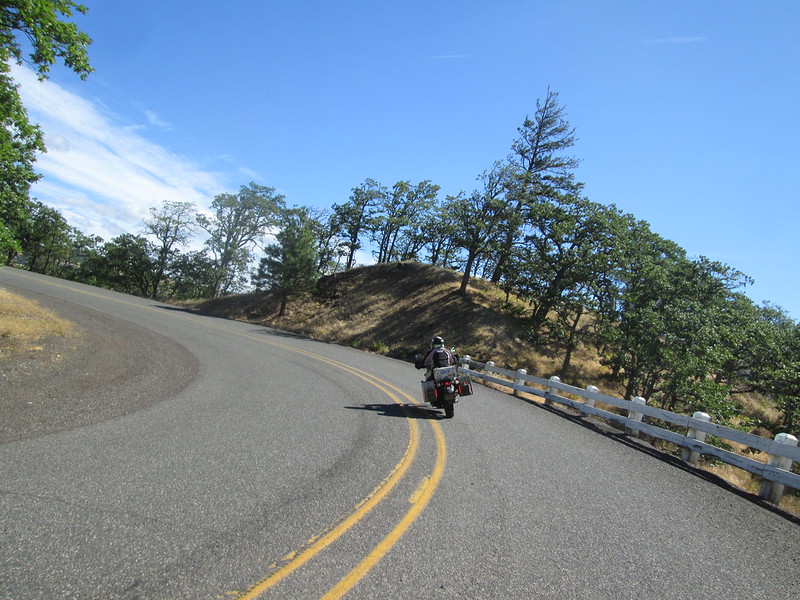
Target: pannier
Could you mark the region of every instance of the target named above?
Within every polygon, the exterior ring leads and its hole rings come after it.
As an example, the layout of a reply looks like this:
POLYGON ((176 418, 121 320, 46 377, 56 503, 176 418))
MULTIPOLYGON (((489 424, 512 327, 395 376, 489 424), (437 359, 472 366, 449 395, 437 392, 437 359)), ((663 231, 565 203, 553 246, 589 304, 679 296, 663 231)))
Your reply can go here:
POLYGON ((435 381, 422 381, 421 384, 422 384, 423 400, 424 402, 431 403, 435 401, 435 381))

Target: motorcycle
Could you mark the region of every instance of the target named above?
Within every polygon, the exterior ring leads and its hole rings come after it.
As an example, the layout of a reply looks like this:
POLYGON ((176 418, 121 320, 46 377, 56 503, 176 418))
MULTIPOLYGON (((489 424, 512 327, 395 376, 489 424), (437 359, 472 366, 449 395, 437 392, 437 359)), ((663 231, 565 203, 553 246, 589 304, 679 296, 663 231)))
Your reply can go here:
MULTIPOLYGON (((454 414, 454 406, 460 396, 467 396, 473 394, 471 378, 466 375, 458 375, 458 368, 454 366, 433 368, 432 378, 421 382, 424 402, 429 403, 432 407, 443 409, 445 418, 452 418, 454 414)), ((419 366, 419 361, 416 368, 424 368, 419 366)))

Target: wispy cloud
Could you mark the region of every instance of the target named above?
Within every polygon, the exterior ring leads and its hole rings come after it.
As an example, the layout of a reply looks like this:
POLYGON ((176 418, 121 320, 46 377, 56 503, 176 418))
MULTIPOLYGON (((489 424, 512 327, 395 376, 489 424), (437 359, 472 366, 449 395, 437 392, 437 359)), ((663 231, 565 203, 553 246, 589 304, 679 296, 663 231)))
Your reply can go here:
POLYGON ((684 44, 701 43, 706 41, 706 37, 702 36, 687 36, 685 37, 655 38, 656 39, 644 39, 645 43, 656 44, 684 44))
MULTIPOLYGON (((32 196, 60 211, 70 224, 88 234, 95 234, 107 239, 126 232, 138 232, 142 220, 148 216, 150 207, 159 206, 164 200, 193 202, 200 207, 207 206, 214 196, 227 190, 221 175, 204 169, 191 161, 147 140, 137 130, 115 118, 104 108, 67 91, 51 81, 39 82, 28 68, 14 65, 12 76, 20 85, 20 93, 32 121, 39 123, 44 133, 48 151, 37 160, 36 168, 44 177, 33 187, 32 196)), ((164 125, 153 112, 147 115, 151 125, 164 125)))
POLYGON ((169 124, 161 120, 157 113, 150 110, 146 110, 145 114, 150 124, 162 128, 169 128, 170 126, 169 124))

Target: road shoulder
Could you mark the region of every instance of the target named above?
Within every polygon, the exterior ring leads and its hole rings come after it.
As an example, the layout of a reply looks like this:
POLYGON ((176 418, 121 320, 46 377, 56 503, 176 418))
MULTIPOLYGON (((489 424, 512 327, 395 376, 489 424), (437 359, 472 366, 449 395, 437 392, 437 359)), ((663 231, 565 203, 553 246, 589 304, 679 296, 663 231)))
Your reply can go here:
POLYGON ((141 410, 170 397, 184 388, 197 375, 198 365, 196 357, 183 347, 160 335, 129 322, 113 319, 104 314, 67 303, 54 304, 45 297, 39 297, 19 288, 11 290, 33 299, 76 325, 76 334, 67 338, 53 337, 43 340, 39 350, 3 359, 0 368, 0 444, 53 433, 93 424, 141 410))

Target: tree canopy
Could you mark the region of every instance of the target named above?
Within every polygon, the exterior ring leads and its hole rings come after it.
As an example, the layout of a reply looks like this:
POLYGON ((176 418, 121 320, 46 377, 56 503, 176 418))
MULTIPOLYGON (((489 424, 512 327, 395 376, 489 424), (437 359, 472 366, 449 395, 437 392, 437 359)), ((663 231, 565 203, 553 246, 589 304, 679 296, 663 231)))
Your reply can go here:
POLYGON ((215 197, 212 203, 213 215, 198 214, 197 223, 210 234, 205 246, 215 255, 215 271, 212 295, 216 297, 224 293, 238 289, 252 258, 252 248, 264 238, 272 227, 277 225, 280 212, 284 205, 284 197, 276 192, 275 188, 258 185, 252 182, 248 186, 241 186, 238 194, 221 194, 215 197))
POLYGON ((46 78, 52 66, 59 60, 84 79, 92 72, 87 52, 91 39, 67 19, 75 12, 86 13, 86 7, 71 0, 3 0, 0 4, 0 230, 0 259, 7 265, 21 250, 20 235, 30 216, 29 193, 30 187, 39 177, 34 168, 37 155, 45 150, 44 138, 38 126, 30 122, 25 108, 18 94, 18 88, 10 74, 11 61, 28 64, 35 69, 40 79, 46 78))
POLYGON ((318 277, 318 251, 310 216, 305 208, 286 210, 281 217, 281 227, 276 236, 277 243, 267 246, 254 281, 257 289, 265 287, 276 293, 280 300, 279 316, 284 316, 288 301, 299 294, 310 291, 318 277))

